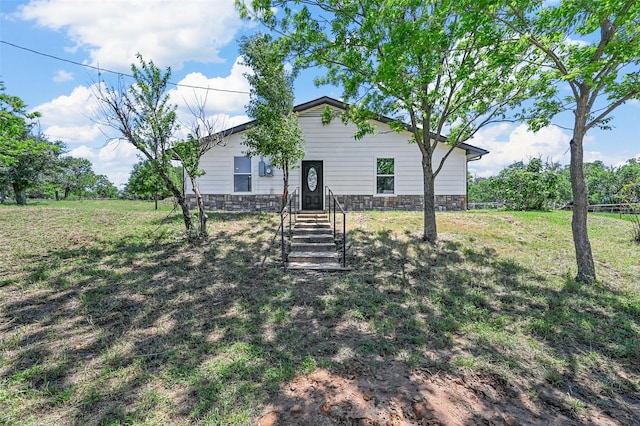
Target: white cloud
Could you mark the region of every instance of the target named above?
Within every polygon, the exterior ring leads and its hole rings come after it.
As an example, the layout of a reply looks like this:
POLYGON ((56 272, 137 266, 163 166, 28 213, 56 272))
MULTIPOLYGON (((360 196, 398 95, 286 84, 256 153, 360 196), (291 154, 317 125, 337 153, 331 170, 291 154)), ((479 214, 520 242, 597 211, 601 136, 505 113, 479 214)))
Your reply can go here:
POLYGON ((73 0, 34 0, 18 8, 18 17, 24 20, 33 20, 41 27, 65 31, 75 45, 68 48, 83 48, 89 51, 91 64, 108 69, 128 70, 130 64, 136 62, 135 54, 139 52, 147 59, 153 59, 156 64, 163 67, 170 66, 175 69, 181 69, 185 61, 212 62, 223 62, 219 55, 219 50, 234 40, 235 34, 242 24, 236 11, 232 0, 216 0, 212 1, 196 0, 121 0, 99 1, 73 0))
MULTIPOLYGON (((111 141, 105 144, 109 137, 118 136, 113 129, 100 127, 97 115, 100 105, 95 95, 96 86, 76 86, 70 94, 61 96, 33 108, 42 114, 40 121, 43 132, 52 140, 61 140, 73 148, 68 154, 72 156, 86 158, 90 160, 96 173, 107 175, 111 181, 118 185, 126 183, 133 164, 138 161, 136 149, 126 142, 111 141)), ((244 113, 244 106, 248 100, 248 94, 244 93, 209 91, 179 86, 169 91, 171 102, 178 104, 178 119, 183 125, 182 131, 174 136, 180 138, 185 137, 189 129, 189 125, 194 119, 185 102, 195 105, 194 97, 206 94, 205 113, 210 121, 217 124, 219 130, 243 123, 249 120, 244 113)), ((178 83, 186 85, 217 88, 238 92, 249 92, 249 86, 242 74, 248 70, 236 60, 227 76, 210 78, 200 73, 191 73, 178 83)))
POLYGON ((53 78, 53 81, 59 83, 73 80, 74 77, 73 73, 65 71, 66 70, 58 70, 53 78))
POLYGON ((181 122, 188 123, 193 122, 193 115, 190 109, 197 109, 199 104, 203 104, 205 113, 231 113, 244 111, 244 107, 249 100, 249 85, 243 74, 247 72, 248 68, 240 64, 240 58, 238 58, 232 67, 229 75, 225 77, 218 77, 210 78, 198 72, 188 74, 179 82, 177 87, 169 91, 172 102, 178 105, 178 115, 181 122), (199 88, 207 88, 223 89, 227 91, 204 90, 199 88), (196 88, 185 86, 195 86, 196 88))
POLYGON ((640 153, 635 155, 627 156, 629 155, 608 154, 598 151, 584 151, 584 162, 592 162, 597 160, 601 161, 607 166, 619 167, 623 165, 631 158, 638 158, 640 155, 640 153))
POLYGON ((566 44, 570 45, 574 45, 581 48, 584 47, 588 46, 591 44, 590 43, 584 40, 579 39, 575 39, 568 37, 567 37, 565 41, 566 44))
POLYGON ((72 148, 68 155, 75 157, 85 158, 91 161, 95 173, 107 175, 111 182, 117 185, 126 183, 133 164, 137 162, 137 150, 131 145, 125 142, 111 141, 105 144, 106 137, 96 121, 96 110, 99 104, 94 94, 94 87, 78 86, 68 96, 60 96, 33 109, 42 113, 40 120, 44 133, 52 140, 61 140, 72 148))
POLYGON ((556 126, 548 126, 535 133, 529 130, 525 124, 515 126, 506 122, 480 130, 468 143, 489 150, 490 154, 486 155, 480 160, 469 164, 469 168, 472 173, 478 176, 486 177, 494 175, 507 166, 518 161, 526 161, 534 157, 541 157, 542 159, 566 164, 569 160, 569 142, 572 137, 556 126))
MULTIPOLYGON (((98 102, 94 95, 94 87, 77 86, 68 96, 60 96, 47 103, 38 106, 33 109, 42 113, 41 122, 44 133, 52 140, 61 140, 73 148, 68 154, 75 157, 86 158, 92 162, 94 171, 98 174, 106 174, 109 180, 118 186, 127 183, 133 164, 139 161, 138 152, 131 144, 124 141, 112 140, 104 144, 108 138, 105 134, 115 135, 112 129, 102 129, 96 121, 96 113, 98 102)), ((216 123, 220 129, 231 127, 249 120, 246 115, 234 115, 227 113, 237 111, 243 108, 247 95, 211 92, 208 98, 205 110, 211 122, 216 123)), ((246 90, 246 82, 242 77, 242 70, 235 66, 228 77, 209 79, 202 75, 197 82, 214 87, 222 87, 232 90, 246 90)), ((183 107, 178 110, 182 122, 189 123, 194 117, 183 107)), ((184 89, 184 97, 188 94, 193 95, 192 89, 181 88, 172 92, 174 98, 184 89)), ((178 137, 184 137, 189 129, 183 128, 178 137)))
POLYGON ((108 176, 109 180, 117 186, 124 185, 128 180, 131 171, 134 164, 139 161, 138 156, 138 151, 131 144, 121 141, 112 141, 97 149, 84 145, 70 151, 68 155, 75 157, 86 158, 92 162, 94 172, 97 174, 103 174, 108 176))
POLYGON ((50 140, 59 140, 71 145, 91 143, 97 140, 102 134, 98 126, 96 125, 87 124, 82 126, 63 126, 55 125, 47 127, 44 132, 50 140))
POLYGON ((97 103, 92 87, 80 86, 76 86, 69 96, 60 96, 46 103, 39 105, 33 109, 43 114, 39 121, 45 126, 54 125, 63 126, 84 124, 94 116, 97 103))
MULTIPOLYGON (((474 175, 480 177, 487 177, 497 175, 501 170, 517 161, 527 162, 530 158, 538 157, 545 161, 549 160, 564 165, 568 165, 570 161, 569 143, 572 134, 556 126, 548 126, 535 133, 529 130, 525 124, 515 125, 504 123, 503 123, 480 130, 468 143, 486 149, 491 152, 480 160, 469 163, 469 171, 474 175)), ((611 152, 607 153, 597 150, 598 144, 594 135, 586 135, 583 142, 584 152, 583 158, 584 162, 602 161, 606 165, 619 167, 624 164, 630 157, 626 154, 611 152)))
POLYGON ((95 121, 95 112, 98 105, 92 87, 78 86, 67 96, 60 96, 48 102, 33 108, 42 114, 40 122, 44 132, 51 140, 60 140, 68 144, 91 144, 97 142, 101 135, 100 127, 95 121))

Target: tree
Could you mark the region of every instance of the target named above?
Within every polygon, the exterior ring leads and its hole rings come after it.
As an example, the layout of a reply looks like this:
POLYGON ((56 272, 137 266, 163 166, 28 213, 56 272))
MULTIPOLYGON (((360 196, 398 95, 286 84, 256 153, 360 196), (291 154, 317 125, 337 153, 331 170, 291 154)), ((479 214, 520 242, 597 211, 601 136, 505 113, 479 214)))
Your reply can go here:
MULTIPOLYGON (((149 161, 140 161, 134 165, 125 188, 126 194, 143 199, 152 199, 156 201, 156 210, 157 208, 157 200, 167 197, 173 194, 168 190, 164 181, 153 166, 149 161)), ((170 178, 176 187, 180 185, 181 168, 177 167, 172 167, 169 171, 170 178)))
MULTIPOLYGON (((20 175, 25 179, 27 175, 25 167, 29 164, 22 164, 17 167, 25 173, 17 173, 16 165, 24 160, 30 155, 35 155, 47 149, 47 143, 32 134, 33 129, 40 114, 36 112, 28 113, 25 104, 19 97, 6 94, 4 85, 0 80, 0 202, 4 204, 6 185, 12 185, 11 179, 15 179, 20 175)), ((16 201, 22 205, 26 203, 26 194, 23 187, 19 183, 19 191, 16 195, 16 201)))
POLYGON ((605 166, 603 162, 598 160, 598 161, 583 164, 589 202, 591 204, 606 204, 614 202, 614 196, 618 191, 616 179, 616 168, 605 166))
POLYGON ((33 136, 32 131, 36 124, 36 120, 41 114, 37 112, 27 113, 25 104, 19 97, 6 94, 4 85, 0 80, 0 168, 10 166, 16 163, 21 155, 27 152, 35 153, 43 150, 47 148, 47 144, 37 137, 33 136))
POLYGON ((95 175, 95 181, 91 189, 91 193, 95 196, 102 198, 110 198, 110 199, 118 197, 118 190, 112 182, 108 178, 106 175, 95 175))
POLYGON ((616 171, 616 180, 617 184, 616 191, 614 195, 614 200, 617 202, 635 203, 640 202, 640 161, 635 158, 630 159, 616 171))
POLYGON ((173 148, 176 156, 178 157, 184 169, 184 173, 189 177, 192 189, 196 198, 196 203, 198 207, 198 219, 199 223, 198 232, 198 236, 205 239, 208 235, 206 226, 207 220, 207 216, 203 198, 199 190, 197 178, 205 174, 204 170, 200 169, 199 164, 202 157, 210 148, 209 142, 197 138, 190 134, 185 141, 176 142, 173 148))
POLYGON ((3 167, 0 171, 0 181, 12 187, 17 205, 26 205, 26 190, 38 184, 45 170, 55 166, 60 149, 58 144, 49 142, 42 137, 31 142, 39 148, 34 151, 28 149, 18 154, 14 152, 11 157, 10 165, 3 167))
POLYGON ((575 279, 580 282, 593 282, 596 278, 595 266, 587 228, 588 194, 584 173, 583 154, 583 141, 587 131, 594 127, 608 129, 612 112, 623 103, 640 96, 640 24, 640 3, 635 0, 622 0, 594 2, 590 0, 563 0, 557 5, 544 5, 538 0, 524 0, 504 3, 491 0, 477 3, 478 10, 483 10, 519 34, 521 40, 531 45, 547 58, 547 65, 552 70, 543 72, 546 79, 560 84, 550 85, 545 96, 539 97, 532 111, 536 118, 528 121, 532 128, 536 130, 548 124, 557 114, 568 110, 573 112, 573 135, 570 145, 570 170, 573 200, 572 232, 578 271, 575 279), (561 97, 561 85, 568 85, 571 92, 569 96, 561 97))
POLYGON ((496 192, 500 194, 506 207, 515 210, 550 210, 560 199, 560 193, 561 178, 558 165, 548 162, 544 164, 540 158, 532 158, 526 166, 523 162, 517 162, 502 170, 495 180, 496 192))
POLYGON ((257 34, 251 38, 245 38, 241 41, 240 50, 245 64, 251 68, 253 72, 244 74, 251 86, 250 101, 246 108, 247 114, 259 123, 245 132, 244 143, 249 149, 246 154, 250 156, 258 155, 269 156, 271 165, 283 170, 283 190, 281 208, 285 207, 288 198, 289 172, 304 156, 304 138, 296 115, 293 110, 294 96, 293 92, 294 72, 286 70, 284 64, 285 57, 268 35, 257 34))
POLYGON ((355 101, 345 117, 359 126, 356 138, 375 131, 370 119, 382 114, 396 119, 392 126, 396 131, 407 130, 403 122, 408 122, 413 142, 417 143, 422 156, 424 208, 424 240, 432 242, 437 239, 435 215, 435 180, 448 157, 459 144, 473 136, 479 129, 495 121, 505 119, 509 108, 517 104, 535 83, 535 58, 528 55, 527 46, 512 37, 507 29, 481 13, 469 12, 465 1, 451 0, 401 0, 390 2, 367 0, 356 2, 336 2, 332 0, 311 0, 304 2, 253 0, 250 5, 242 1, 238 5, 244 17, 255 17, 273 30, 283 34, 282 44, 296 56, 295 67, 323 66, 328 72, 318 82, 341 85, 346 101, 355 101), (439 161, 435 155, 439 143, 448 143, 448 148, 439 161))
POLYGON ((190 237, 195 232, 187 198, 181 189, 172 181, 170 172, 173 158, 174 133, 178 128, 175 111, 177 106, 169 103, 167 88, 171 74, 170 67, 164 73, 151 61, 147 62, 138 53, 139 67, 132 63, 131 69, 136 82, 126 90, 120 81, 118 88, 108 87, 102 81, 98 86, 97 96, 101 103, 100 115, 104 123, 117 131, 119 136, 136 147, 162 180, 169 191, 175 198, 181 207, 184 223, 187 233, 190 237))
POLYGON ((474 177, 470 174, 468 175, 467 190, 468 203, 476 203, 495 202, 502 201, 503 197, 499 195, 500 191, 497 184, 497 176, 492 176, 487 178, 483 177, 474 177))
POLYGON ((496 198, 493 194, 493 192, 491 183, 493 178, 489 178, 479 177, 475 178, 469 174, 467 182, 467 187, 468 203, 476 203, 496 201, 496 198))
MULTIPOLYGON (((66 201, 71 193, 74 193, 80 197, 84 196, 93 186, 96 180, 96 176, 92 168, 92 164, 89 160, 82 158, 77 158, 69 156, 60 158, 57 175, 58 183, 63 192, 63 197, 66 201)), ((56 199, 58 198, 58 194, 56 190, 56 199)))
POLYGON ((194 236, 200 238, 207 238, 208 234, 206 225, 208 216, 207 216, 203 198, 198 186, 197 179, 205 174, 204 170, 199 167, 202 156, 215 146, 224 145, 226 136, 224 132, 216 131, 219 126, 217 121, 207 117, 205 111, 205 107, 207 100, 206 96, 203 98, 197 98, 196 105, 190 105, 188 106, 195 120, 191 123, 191 130, 186 140, 179 141, 174 144, 173 149, 174 156, 181 164, 184 172, 190 180, 191 187, 196 197, 196 202, 198 209, 198 216, 199 226, 194 236))

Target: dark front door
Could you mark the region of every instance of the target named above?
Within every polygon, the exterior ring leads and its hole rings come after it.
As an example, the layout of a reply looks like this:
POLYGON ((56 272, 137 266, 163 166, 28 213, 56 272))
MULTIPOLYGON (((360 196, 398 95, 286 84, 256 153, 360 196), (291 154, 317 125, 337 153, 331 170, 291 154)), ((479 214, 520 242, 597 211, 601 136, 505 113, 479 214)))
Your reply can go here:
POLYGON ((302 210, 323 210, 323 196, 324 192, 323 181, 323 161, 302 161, 302 210))

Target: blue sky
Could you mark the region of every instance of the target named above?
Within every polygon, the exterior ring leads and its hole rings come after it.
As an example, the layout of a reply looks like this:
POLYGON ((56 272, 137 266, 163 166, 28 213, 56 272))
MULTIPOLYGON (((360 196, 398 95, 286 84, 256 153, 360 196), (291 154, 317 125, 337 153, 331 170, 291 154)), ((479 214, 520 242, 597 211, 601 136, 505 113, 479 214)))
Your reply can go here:
MULTIPOLYGON (((0 43, 0 76, 9 94, 21 97, 31 109, 41 112, 41 130, 52 140, 61 140, 67 144, 71 155, 91 160, 97 173, 106 175, 117 185, 125 184, 133 164, 138 161, 135 149, 125 143, 112 140, 114 133, 96 122, 96 103, 92 87, 97 81, 97 71, 88 66, 130 74, 130 65, 138 52, 161 67, 171 67, 173 83, 244 92, 250 90, 243 74, 247 70, 239 64, 237 40, 260 29, 256 24, 241 22, 231 0, 23 0, 0 0, 0 40, 70 61, 64 61, 0 43)), ((482 130, 471 143, 491 151, 484 159, 470 164, 470 171, 479 176, 491 176, 513 162, 536 156, 568 164, 570 131, 553 126, 534 134, 529 132, 524 124, 503 123, 482 130)), ((591 130, 585 141, 585 161, 601 160, 610 165, 619 165, 629 158, 640 157, 640 102, 633 101, 615 111, 612 131, 591 130)), ((224 127, 247 121, 244 106, 248 100, 248 94, 196 89, 174 86, 171 92, 173 102, 178 103, 180 120, 187 125, 192 119, 184 102, 193 103, 195 98, 203 99, 206 92, 206 112, 224 127)), ((325 95, 340 98, 341 90, 335 87, 315 87, 312 80, 320 71, 308 70, 295 83, 296 104, 325 95)), ((115 81, 116 75, 104 72, 105 79, 115 81)))

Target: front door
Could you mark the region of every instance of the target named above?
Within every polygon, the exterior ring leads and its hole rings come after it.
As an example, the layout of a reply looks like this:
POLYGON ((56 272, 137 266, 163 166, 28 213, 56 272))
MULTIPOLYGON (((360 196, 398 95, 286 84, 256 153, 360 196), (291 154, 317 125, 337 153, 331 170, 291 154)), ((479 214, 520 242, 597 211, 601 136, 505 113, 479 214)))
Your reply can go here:
POLYGON ((323 210, 323 196, 324 192, 323 181, 323 161, 302 161, 302 210, 323 210))

